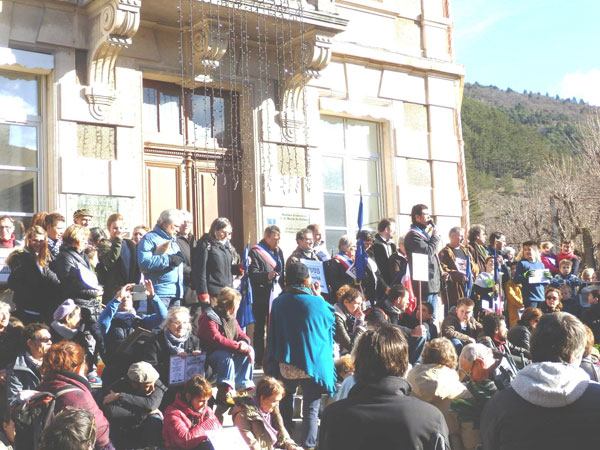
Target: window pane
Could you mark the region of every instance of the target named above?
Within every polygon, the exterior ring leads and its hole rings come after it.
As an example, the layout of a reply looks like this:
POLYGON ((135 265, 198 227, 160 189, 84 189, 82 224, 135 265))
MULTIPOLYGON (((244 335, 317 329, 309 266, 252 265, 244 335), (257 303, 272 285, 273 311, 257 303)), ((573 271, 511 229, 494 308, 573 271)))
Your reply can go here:
POLYGON ((223 98, 214 97, 213 102, 214 128, 215 138, 221 140, 225 139, 224 132, 225 134, 225 99, 223 98))
POLYGON ((341 236, 347 233, 345 230, 326 230, 325 235, 326 249, 333 255, 338 254, 338 241, 341 236))
POLYGON ((179 96, 166 94, 162 92, 160 94, 160 127, 159 131, 162 133, 180 134, 180 100, 179 96))
POLYGON ((37 173, 35 172, 0 170, 0 211, 33 213, 34 209, 37 204, 37 173))
POLYGON ((36 76, 10 72, 0 72, 0 105, 2 105, 0 114, 6 118, 12 118, 18 120, 24 120, 26 115, 39 115, 38 98, 38 82, 36 76))
POLYGON ((377 173, 377 163, 373 160, 350 160, 348 170, 350 175, 349 180, 349 185, 347 191, 352 194, 358 194, 361 187, 363 194, 379 194, 378 178, 377 173))
POLYGON ((341 227, 346 227, 346 210, 344 196, 343 194, 325 194, 324 199, 324 204, 325 222, 326 226, 341 227))
POLYGON ((37 127, 17 125, 0 124, 0 164, 5 165, 31 167, 37 167, 37 127))
POLYGON ((327 116, 322 116, 321 121, 321 142, 320 146, 323 152, 330 153, 344 153, 344 135, 343 120, 342 118, 327 116))
POLYGON ((201 141, 212 137, 211 132, 211 112, 210 97, 202 95, 196 94, 192 98, 192 103, 193 119, 195 130, 195 139, 201 141))
POLYGON ((335 190, 342 191, 344 190, 343 173, 343 160, 340 158, 336 158, 322 157, 323 167, 323 188, 326 190, 335 190))
POLYGON ((346 134, 345 138, 346 144, 346 149, 354 155, 365 156, 370 156, 378 153, 377 124, 374 122, 370 122, 348 119, 346 122, 346 134))
POLYGON ((158 118, 157 95, 157 90, 153 88, 143 88, 143 109, 142 111, 143 127, 145 131, 156 132, 158 131, 158 118))

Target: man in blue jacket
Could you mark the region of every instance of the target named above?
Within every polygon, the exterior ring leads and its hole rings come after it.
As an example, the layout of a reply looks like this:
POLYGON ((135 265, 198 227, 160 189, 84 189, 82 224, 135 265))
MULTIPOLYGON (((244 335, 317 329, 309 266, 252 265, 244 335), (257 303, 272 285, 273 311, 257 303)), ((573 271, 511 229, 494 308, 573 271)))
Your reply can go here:
POLYGON ((137 246, 137 256, 139 268, 146 278, 152 281, 155 294, 162 299, 167 307, 179 306, 184 295, 183 282, 183 268, 184 256, 176 240, 176 236, 182 219, 180 211, 176 209, 168 209, 161 213, 153 230, 145 235, 137 246))

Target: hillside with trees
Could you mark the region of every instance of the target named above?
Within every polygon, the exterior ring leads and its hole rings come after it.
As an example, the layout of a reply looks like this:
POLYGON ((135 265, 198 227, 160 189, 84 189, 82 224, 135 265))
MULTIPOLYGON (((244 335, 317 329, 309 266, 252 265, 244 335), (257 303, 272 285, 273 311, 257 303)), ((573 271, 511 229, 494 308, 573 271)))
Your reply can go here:
POLYGON ((495 87, 466 84, 464 92, 462 111, 462 124, 469 191, 471 223, 484 223, 490 231, 502 229, 515 244, 528 238, 557 241, 565 237, 578 239, 582 248, 584 238, 594 244, 600 240, 600 209, 594 205, 600 198, 600 188, 596 187, 600 171, 600 131, 599 109, 576 99, 562 99, 525 91, 521 94, 508 88, 505 92, 495 87))

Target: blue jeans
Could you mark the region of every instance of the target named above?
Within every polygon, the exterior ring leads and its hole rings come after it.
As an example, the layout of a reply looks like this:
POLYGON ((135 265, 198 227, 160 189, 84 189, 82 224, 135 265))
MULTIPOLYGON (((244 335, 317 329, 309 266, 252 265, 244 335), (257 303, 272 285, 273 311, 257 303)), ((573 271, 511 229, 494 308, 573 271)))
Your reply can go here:
POLYGON ((452 337, 451 341, 455 348, 458 357, 459 356, 460 358, 460 353, 461 353, 464 346, 464 345, 459 339, 453 338, 452 337))
POLYGON ((208 358, 208 363, 216 373, 217 379, 217 383, 224 383, 237 390, 244 390, 254 387, 253 376, 253 364, 250 360, 247 355, 236 353, 235 354, 225 350, 215 350, 208 358))
POLYGON ((302 388, 303 395, 302 416, 303 414, 300 445, 311 448, 316 446, 318 431, 318 417, 323 389, 310 378, 293 380, 282 379, 287 393, 280 403, 280 411, 285 425, 288 430, 293 421, 293 406, 294 394, 299 384, 302 388))
POLYGON ((414 366, 420 362, 421 356, 423 352, 426 341, 426 337, 418 337, 408 336, 409 352, 409 360, 410 364, 414 366))
POLYGON ((429 303, 433 305, 433 320, 434 322, 438 322, 438 293, 434 293, 436 294, 430 294, 426 296, 423 300, 424 302, 429 303))

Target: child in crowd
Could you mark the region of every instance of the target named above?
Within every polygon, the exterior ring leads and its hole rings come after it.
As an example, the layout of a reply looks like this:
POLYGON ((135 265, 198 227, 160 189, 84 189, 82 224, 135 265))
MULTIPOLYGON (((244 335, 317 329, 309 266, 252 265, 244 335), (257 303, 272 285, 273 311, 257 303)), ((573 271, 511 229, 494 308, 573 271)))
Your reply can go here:
POLYGON ((566 259, 571 260, 573 264, 571 270, 571 274, 578 274, 579 270, 579 259, 574 253, 574 246, 573 241, 569 239, 564 239, 561 246, 561 251, 556 257, 556 261, 560 268, 560 262, 566 259))
POLYGON ((426 302, 422 302, 419 309, 418 307, 415 311, 416 322, 422 321, 423 325, 426 325, 428 329, 427 338, 427 342, 438 337, 438 329, 436 325, 433 320, 433 304, 426 302))
MULTIPOLYGON (((551 286, 561 289, 564 285, 570 288, 568 292, 570 292, 569 296, 561 299, 565 307, 565 311, 576 315, 577 305, 578 307, 575 296, 579 288, 583 286, 583 282, 576 276, 572 274, 572 261, 568 259, 564 259, 560 261, 559 266, 560 274, 555 276, 551 281, 551 286)), ((567 295, 566 290, 564 295, 567 295)))
POLYGON ((511 271, 511 278, 504 284, 506 308, 507 309, 510 327, 516 324, 519 319, 519 311, 524 308, 523 297, 520 285, 515 283, 513 279, 515 276, 516 268, 518 263, 514 261, 509 264, 511 271))
POLYGON ((582 271, 581 278, 581 280, 585 283, 589 283, 595 281, 596 281, 596 274, 593 268, 587 268, 582 271))
POLYGON ((559 275, 559 269, 557 263, 556 257, 553 252, 553 244, 549 241, 545 241, 540 244, 541 254, 541 259, 546 269, 550 271, 552 275, 559 275))

